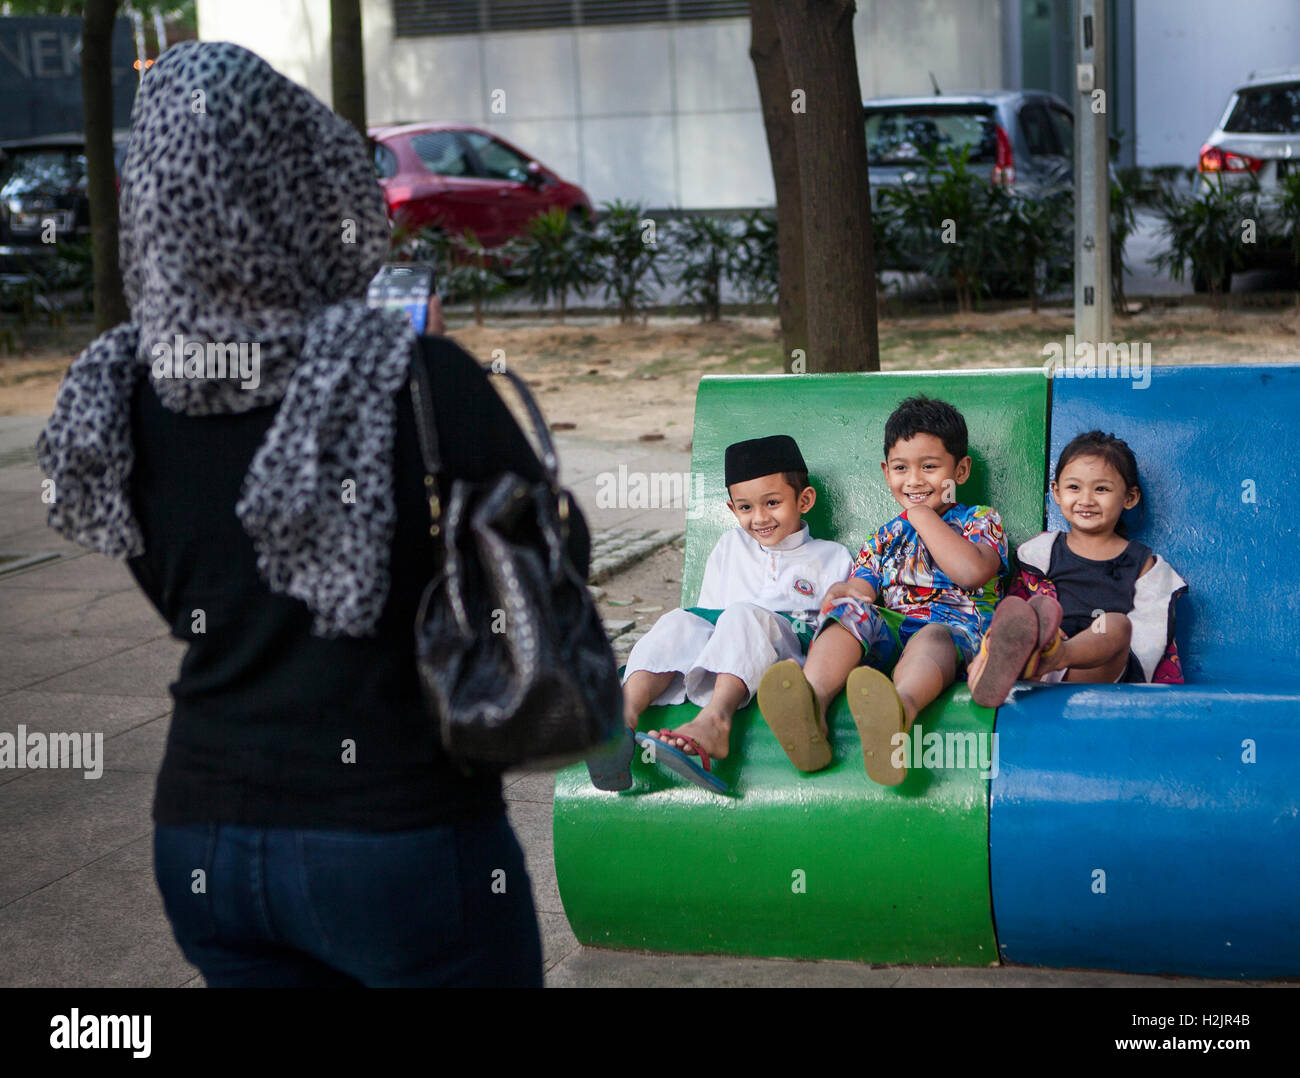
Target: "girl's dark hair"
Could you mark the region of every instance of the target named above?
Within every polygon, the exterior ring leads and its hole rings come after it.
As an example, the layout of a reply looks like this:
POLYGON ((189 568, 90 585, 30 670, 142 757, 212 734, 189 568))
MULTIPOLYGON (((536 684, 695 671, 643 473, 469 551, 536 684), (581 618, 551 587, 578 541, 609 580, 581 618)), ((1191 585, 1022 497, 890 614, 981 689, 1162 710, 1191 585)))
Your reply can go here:
MULTIPOLYGON (((1114 468, 1125 485, 1126 493, 1135 488, 1143 495, 1135 456, 1126 441, 1096 429, 1077 436, 1066 445, 1059 455, 1053 480, 1059 484, 1064 469, 1068 462, 1077 457, 1090 456, 1100 458, 1114 468)), ((1125 538, 1129 538, 1122 517, 1116 526, 1116 533, 1125 538)), ((1137 504, 1144 520, 1145 514, 1145 495, 1137 504)))

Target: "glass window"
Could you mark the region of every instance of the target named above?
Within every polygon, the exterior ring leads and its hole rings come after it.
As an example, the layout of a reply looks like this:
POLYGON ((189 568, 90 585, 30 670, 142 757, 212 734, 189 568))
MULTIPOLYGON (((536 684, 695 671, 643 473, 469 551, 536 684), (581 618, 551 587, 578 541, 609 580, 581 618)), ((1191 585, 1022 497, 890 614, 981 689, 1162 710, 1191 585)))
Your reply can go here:
POLYGON ((393 151, 377 141, 374 145, 374 162, 377 178, 386 179, 396 175, 398 168, 397 157, 393 151))
POLYGON ((589 25, 633 22, 655 20, 666 20, 670 18, 669 0, 584 0, 582 7, 582 22, 589 25))
POLYGON ((412 137, 411 145, 428 171, 440 175, 455 177, 471 176, 473 173, 463 148, 455 132, 445 131, 421 134, 412 137))
POLYGON ((18 150, 3 163, 3 186, 0 190, 0 196, 11 197, 34 193, 61 193, 85 190, 87 185, 85 157, 83 153, 73 150, 56 149, 52 150, 18 150))
POLYGON ((1224 127, 1225 131, 1239 133, 1272 134, 1300 134, 1300 83, 1262 87, 1238 91, 1236 103, 1224 127))
POLYGON ((1019 121, 1031 156, 1060 156, 1060 151, 1057 145, 1056 135, 1046 109, 1040 105, 1026 105, 1020 110, 1019 121))
POLYGON ((487 30, 529 29, 536 28, 574 25, 572 0, 491 0, 486 6, 487 30))
POLYGON ((1068 159, 1072 159, 1074 145, 1073 122, 1071 114, 1060 108, 1053 107, 1048 110, 1056 134, 1058 146, 1062 155, 1068 159))
POLYGON ((530 161, 490 136, 480 132, 467 132, 465 136, 481 165, 481 174, 489 178, 505 180, 522 183, 528 179, 527 167, 530 161))
POLYGON ((932 153, 943 155, 949 150, 969 149, 968 161, 972 163, 993 162, 996 157, 996 126, 991 107, 909 107, 893 109, 885 108, 867 110, 866 115, 866 136, 869 165, 915 165, 923 163, 925 155, 932 153))
POLYGON ((677 21, 749 16, 749 0, 573 0, 390 0, 395 36, 430 34, 465 34, 495 30, 528 29, 543 27, 622 24, 652 21, 677 21))

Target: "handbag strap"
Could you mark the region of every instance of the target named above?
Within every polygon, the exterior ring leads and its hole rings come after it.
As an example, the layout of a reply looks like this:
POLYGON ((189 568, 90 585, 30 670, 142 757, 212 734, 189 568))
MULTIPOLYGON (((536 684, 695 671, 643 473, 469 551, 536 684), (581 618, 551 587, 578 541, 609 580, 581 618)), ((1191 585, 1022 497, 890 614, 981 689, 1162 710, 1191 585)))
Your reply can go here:
POLYGON ((440 531, 441 507, 436 479, 441 467, 437 435, 433 414, 433 395, 425 364, 417 348, 412 355, 410 365, 410 387, 418 441, 425 472, 424 485, 430 513, 430 535, 436 537, 440 531))
MULTIPOLYGON (((418 350, 412 354, 410 366, 410 388, 414 409, 418 441, 425 472, 424 482, 431 520, 430 535, 439 535, 441 510, 436 478, 441 469, 437 432, 433 414, 433 393, 426 365, 418 350)), ((567 524, 569 512, 569 495, 559 487, 557 454, 546 422, 536 401, 523 380, 510 369, 497 371, 490 364, 480 365, 485 373, 500 373, 505 375, 515 387, 527 410, 541 449, 541 462, 550 488, 557 495, 561 519, 567 524)))
POLYGON ((503 375, 513 384, 528 412, 541 450, 541 459, 549 484, 554 491, 559 489, 558 466, 558 456, 551 437, 548 425, 535 399, 523 379, 508 368, 496 369, 490 364, 484 364, 483 369, 486 373, 503 375))

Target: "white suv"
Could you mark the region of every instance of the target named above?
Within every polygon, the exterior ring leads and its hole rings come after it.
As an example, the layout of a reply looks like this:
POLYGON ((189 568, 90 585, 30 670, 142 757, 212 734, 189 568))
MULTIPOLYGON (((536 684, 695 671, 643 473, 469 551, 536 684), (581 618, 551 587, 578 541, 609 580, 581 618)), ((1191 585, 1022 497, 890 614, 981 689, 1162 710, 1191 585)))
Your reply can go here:
MULTIPOLYGON (((1288 175, 1300 173, 1300 66, 1254 73, 1233 92, 1218 125, 1199 151, 1197 191, 1202 191, 1217 177, 1226 185, 1249 186, 1253 179, 1259 186, 1261 203, 1267 207, 1273 200, 1281 180, 1288 175)), ((1265 249, 1250 252, 1247 263, 1239 269, 1280 268, 1289 263, 1289 253, 1265 249)))
POLYGON ((1228 181, 1241 181, 1253 174, 1264 191, 1275 189, 1279 180, 1290 171, 1300 171, 1300 67, 1275 71, 1254 73, 1249 80, 1235 90, 1216 129, 1201 148, 1198 165, 1202 177, 1218 171, 1228 181))

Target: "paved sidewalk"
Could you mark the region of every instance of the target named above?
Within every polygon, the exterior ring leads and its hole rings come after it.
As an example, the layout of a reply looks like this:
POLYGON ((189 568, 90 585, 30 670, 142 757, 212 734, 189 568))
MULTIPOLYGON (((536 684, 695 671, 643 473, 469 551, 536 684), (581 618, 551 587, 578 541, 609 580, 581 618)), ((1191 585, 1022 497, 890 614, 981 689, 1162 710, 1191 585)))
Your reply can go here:
MULTIPOLYGON (((0 770, 0 986, 131 987, 199 986, 201 979, 176 948, 152 876, 150 807, 171 709, 166 687, 175 675, 184 646, 172 640, 122 564, 70 546, 45 527, 40 478, 31 448, 42 421, 0 417, 0 556, 46 554, 52 559, 7 573, 0 559, 0 731, 101 731, 104 736, 104 774, 89 782, 76 770, 0 770)), ((548 984, 558 986, 819 985, 823 986, 1020 985, 1205 985, 1218 982, 1013 968, 971 970, 879 968, 848 963, 643 955, 579 947, 563 914, 552 862, 551 809, 553 778, 548 772, 508 774, 505 794, 512 822, 525 849, 543 934, 548 984)), ((625 510, 595 506, 597 476, 623 464, 632 470, 681 471, 689 467, 686 454, 662 448, 620 447, 560 438, 565 483, 572 484, 595 529, 682 530, 683 510, 625 510)))

